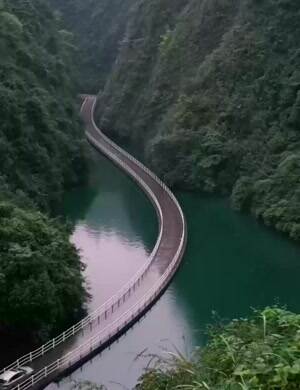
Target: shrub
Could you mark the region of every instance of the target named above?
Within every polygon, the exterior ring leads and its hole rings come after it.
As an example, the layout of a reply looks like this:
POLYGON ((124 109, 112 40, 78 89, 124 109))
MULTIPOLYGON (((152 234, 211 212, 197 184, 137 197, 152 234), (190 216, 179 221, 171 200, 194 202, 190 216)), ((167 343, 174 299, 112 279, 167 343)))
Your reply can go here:
POLYGON ((83 267, 76 249, 69 241, 69 231, 62 225, 55 220, 51 219, 36 211, 24 210, 7 202, 0 202, 0 329, 13 329, 21 333, 28 332, 42 338, 47 336, 73 319, 77 318, 86 297, 83 277, 81 273, 83 267))
POLYGON ((298 390, 300 383, 300 315, 292 313, 277 307, 269 307, 260 312, 256 311, 250 319, 235 320, 224 326, 220 326, 210 330, 210 338, 206 347, 202 350, 198 350, 190 361, 180 356, 174 356, 169 360, 159 362, 157 366, 147 371, 141 379, 137 387, 138 390, 196 389, 217 390, 298 390))

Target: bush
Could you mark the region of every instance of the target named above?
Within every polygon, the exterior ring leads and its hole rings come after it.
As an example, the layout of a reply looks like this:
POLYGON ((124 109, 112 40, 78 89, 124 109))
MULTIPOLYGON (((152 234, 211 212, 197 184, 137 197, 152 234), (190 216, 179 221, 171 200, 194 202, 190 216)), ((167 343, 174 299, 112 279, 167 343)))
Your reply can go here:
POLYGON ((67 323, 77 318, 84 302, 86 297, 83 277, 81 273, 83 267, 76 249, 69 241, 69 231, 62 225, 55 220, 51 219, 36 211, 24 210, 7 202, 0 202, 0 329, 10 329, 22 333, 34 334, 40 338, 45 338, 54 331, 59 329, 67 323))
POLYGON ((225 326, 216 327, 210 331, 210 339, 207 346, 202 350, 197 351, 191 361, 179 356, 172 357, 169 361, 160 361, 156 367, 147 371, 141 379, 137 387, 138 390, 196 389, 217 390, 298 390, 300 383, 300 315, 295 314, 277 307, 270 307, 260 312, 254 312, 253 318, 236 320, 225 326))

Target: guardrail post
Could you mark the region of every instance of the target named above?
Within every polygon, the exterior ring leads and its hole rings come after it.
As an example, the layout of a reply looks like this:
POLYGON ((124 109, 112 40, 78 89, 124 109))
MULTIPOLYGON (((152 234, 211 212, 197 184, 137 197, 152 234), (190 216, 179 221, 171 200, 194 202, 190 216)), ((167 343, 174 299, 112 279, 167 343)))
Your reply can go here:
POLYGON ((32 361, 32 352, 30 352, 29 357, 31 363, 32 361))

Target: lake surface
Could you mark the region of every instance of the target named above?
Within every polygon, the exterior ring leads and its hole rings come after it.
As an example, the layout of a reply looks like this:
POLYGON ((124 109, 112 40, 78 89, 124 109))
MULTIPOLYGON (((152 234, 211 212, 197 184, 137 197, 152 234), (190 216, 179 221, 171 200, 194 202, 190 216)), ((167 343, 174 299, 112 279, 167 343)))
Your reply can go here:
MULTIPOLYGON (((189 231, 188 247, 182 266, 168 290, 147 315, 116 343, 84 365, 69 377, 62 380, 58 385, 60 389, 69 390, 75 381, 92 381, 106 386, 109 390, 132 388, 153 354, 167 355, 168 351, 179 350, 188 355, 195 346, 201 346, 205 341, 205 327, 213 322, 213 312, 228 320, 249 315, 252 307, 259 308, 276 303, 286 305, 289 309, 300 312, 300 247, 261 225, 252 218, 233 212, 225 200, 186 193, 176 193, 186 215, 189 231)), ((98 306, 121 287, 143 264, 155 243, 157 234, 156 216, 151 204, 134 183, 104 158, 93 152, 95 159, 92 165, 92 175, 89 185, 68 195, 65 202, 65 214, 74 224, 75 228, 72 240, 81 250, 83 261, 88 265, 85 272, 90 288, 91 298, 90 311, 98 306)), ((51 388, 58 387, 52 383, 51 388)))

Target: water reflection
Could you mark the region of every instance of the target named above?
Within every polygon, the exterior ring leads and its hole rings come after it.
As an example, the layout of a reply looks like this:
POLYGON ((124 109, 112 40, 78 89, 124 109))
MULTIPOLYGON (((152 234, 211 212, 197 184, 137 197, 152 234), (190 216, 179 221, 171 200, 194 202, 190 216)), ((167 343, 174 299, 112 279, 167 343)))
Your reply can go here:
MULTIPOLYGON (((177 349, 188 354, 194 346, 205 343, 205 327, 212 322, 212 312, 216 311, 221 317, 230 319, 248 315, 252 307, 262 307, 278 301, 293 310, 300 312, 300 285, 298 281, 300 270, 300 248, 281 236, 263 227, 249 217, 233 212, 224 200, 183 193, 178 195, 186 215, 189 229, 189 240, 184 262, 171 287, 140 323, 134 326, 120 341, 75 372, 69 377, 60 382, 59 387, 64 390, 70 390, 73 380, 87 380, 105 384, 109 389, 132 388, 149 360, 149 355, 164 354, 168 351, 177 349)), ((97 305, 121 284, 129 279, 134 271, 140 266, 153 246, 157 233, 156 218, 151 205, 137 189, 135 185, 108 162, 103 160, 95 164, 101 171, 91 187, 73 195, 67 204, 67 214, 75 223, 74 242, 79 246, 88 265, 86 272, 91 284, 93 295, 92 305, 97 305), (85 213, 79 212, 82 204, 85 213), (98 187, 98 194, 93 190, 98 187), (87 193, 88 202, 84 200, 87 193)))
MULTIPOLYGON (((83 381, 88 380, 96 383, 103 384, 110 390, 133 388, 145 368, 154 355, 158 355, 167 357, 169 352, 177 350, 186 355, 191 354, 191 347, 197 343, 197 332, 192 329, 185 313, 185 307, 178 304, 175 298, 174 289, 171 287, 165 294, 161 300, 151 309, 144 318, 131 329, 116 343, 112 345, 110 349, 104 351, 88 362, 70 376, 62 380, 59 384, 59 388, 65 390, 70 390, 74 381, 83 381)), ((48 390, 56 390, 56 385, 52 385, 48 390)))
POLYGON ((155 212, 145 196, 129 178, 123 174, 107 160, 95 154, 94 167, 101 167, 101 169, 91 169, 92 175, 87 187, 70 193, 65 200, 65 215, 75 225, 72 240, 80 250, 83 262, 88 265, 85 272, 91 294, 93 298, 90 303, 90 310, 93 310, 118 291, 141 267, 146 260, 155 243, 157 234, 157 222, 155 212))

